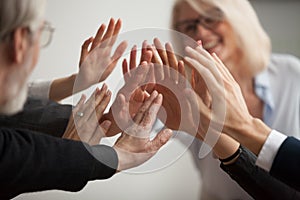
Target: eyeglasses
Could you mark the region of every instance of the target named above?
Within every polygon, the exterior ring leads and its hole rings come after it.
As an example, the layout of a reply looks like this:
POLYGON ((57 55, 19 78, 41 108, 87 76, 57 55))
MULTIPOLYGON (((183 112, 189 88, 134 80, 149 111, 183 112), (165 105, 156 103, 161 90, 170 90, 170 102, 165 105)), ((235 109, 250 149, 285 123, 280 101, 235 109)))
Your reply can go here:
POLYGON ((52 40, 53 34, 55 30, 51 25, 49 22, 45 21, 42 28, 41 29, 40 46, 41 48, 45 48, 46 47, 50 44, 52 40))
POLYGON ((185 20, 177 23, 175 26, 177 30, 185 34, 190 36, 194 36, 197 33, 198 25, 201 25, 206 28, 209 29, 215 28, 222 20, 223 22, 223 14, 221 10, 217 9, 213 12, 214 11, 210 12, 210 13, 209 17, 205 17, 200 15, 198 18, 189 20, 185 20))

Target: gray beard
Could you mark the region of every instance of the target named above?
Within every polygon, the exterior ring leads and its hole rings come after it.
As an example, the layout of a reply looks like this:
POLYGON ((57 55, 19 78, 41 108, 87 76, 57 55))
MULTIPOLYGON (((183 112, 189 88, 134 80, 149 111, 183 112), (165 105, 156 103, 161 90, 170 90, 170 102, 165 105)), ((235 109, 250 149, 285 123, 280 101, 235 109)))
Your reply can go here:
POLYGON ((24 85, 20 91, 17 95, 17 96, 10 100, 5 104, 0 106, 0 113, 6 115, 12 115, 17 113, 23 110, 23 107, 25 103, 27 98, 28 88, 27 84, 24 84, 24 85))

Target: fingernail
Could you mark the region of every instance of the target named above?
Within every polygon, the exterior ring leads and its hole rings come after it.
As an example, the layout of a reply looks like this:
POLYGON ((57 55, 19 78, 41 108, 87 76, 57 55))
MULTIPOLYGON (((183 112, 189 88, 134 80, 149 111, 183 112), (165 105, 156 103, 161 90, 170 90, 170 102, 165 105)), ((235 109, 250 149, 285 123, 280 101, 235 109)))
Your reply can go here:
POLYGON ((163 97, 162 93, 161 95, 160 93, 157 98, 157 100, 161 100, 163 97))
POLYGON ((185 56, 184 59, 185 60, 189 61, 190 60, 191 60, 189 57, 185 56))
POLYGON ((101 91, 107 90, 107 86, 106 83, 104 83, 101 90, 103 90, 101 91))
POLYGON ((156 97, 158 94, 158 93, 155 89, 152 94, 152 95, 156 97))
POLYGON ((111 121, 107 120, 106 119, 103 123, 102 121, 101 127, 106 130, 108 130, 111 125, 111 121))
POLYGON ((197 44, 202 47, 202 42, 203 41, 199 40, 198 39, 197 44))
POLYGON ((171 43, 167 42, 166 45, 165 45, 167 50, 171 51, 172 50, 172 46, 171 43))
POLYGON ((98 95, 100 92, 100 90, 97 86, 95 90, 95 95, 98 95))
POLYGON ((80 100, 85 100, 86 96, 85 94, 82 94, 80 100))
POLYGON ((186 52, 191 52, 191 47, 187 46, 185 49, 186 52))

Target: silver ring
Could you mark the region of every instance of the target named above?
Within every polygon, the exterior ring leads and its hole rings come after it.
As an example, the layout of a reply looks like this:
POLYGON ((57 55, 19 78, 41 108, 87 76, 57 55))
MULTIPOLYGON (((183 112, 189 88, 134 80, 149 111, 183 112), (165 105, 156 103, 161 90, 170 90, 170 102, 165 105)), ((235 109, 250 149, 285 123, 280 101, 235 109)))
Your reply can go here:
POLYGON ((84 113, 82 112, 77 112, 76 115, 80 117, 83 117, 84 115, 84 113))

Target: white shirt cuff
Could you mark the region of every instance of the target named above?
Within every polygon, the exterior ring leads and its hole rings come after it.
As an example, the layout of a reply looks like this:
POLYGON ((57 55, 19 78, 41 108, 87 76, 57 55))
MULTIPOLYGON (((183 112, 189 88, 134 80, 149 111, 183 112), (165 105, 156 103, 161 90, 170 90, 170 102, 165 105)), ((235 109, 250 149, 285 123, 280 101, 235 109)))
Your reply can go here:
POLYGON ((270 134, 264 144, 260 152, 256 161, 256 165, 260 167, 269 172, 271 168, 276 155, 281 145, 287 137, 287 136, 275 130, 272 130, 270 134))
POLYGON ((39 81, 34 81, 29 83, 28 86, 28 96, 30 97, 42 99, 49 99, 50 85, 51 87, 52 81, 43 81, 37 80, 39 81))

